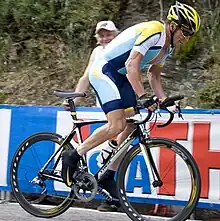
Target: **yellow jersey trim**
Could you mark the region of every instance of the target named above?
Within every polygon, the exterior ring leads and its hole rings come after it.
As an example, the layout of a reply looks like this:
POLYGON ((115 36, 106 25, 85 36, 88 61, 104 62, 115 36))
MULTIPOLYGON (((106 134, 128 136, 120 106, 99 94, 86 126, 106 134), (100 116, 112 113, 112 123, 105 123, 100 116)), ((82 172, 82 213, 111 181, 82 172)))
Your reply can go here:
POLYGON ((164 24, 158 21, 153 21, 149 22, 144 22, 137 30, 137 34, 140 34, 140 36, 136 39, 135 44, 135 46, 141 45, 144 42, 153 36, 157 34, 161 34, 163 32, 164 28, 164 24))

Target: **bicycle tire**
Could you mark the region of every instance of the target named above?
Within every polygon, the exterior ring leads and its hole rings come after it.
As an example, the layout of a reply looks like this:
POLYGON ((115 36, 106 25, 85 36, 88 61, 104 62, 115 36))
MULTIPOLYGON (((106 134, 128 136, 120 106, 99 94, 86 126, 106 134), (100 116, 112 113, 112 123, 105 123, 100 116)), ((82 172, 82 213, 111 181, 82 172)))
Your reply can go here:
MULTIPOLYGON (((129 173, 133 174, 136 172, 132 172, 132 168, 137 170, 137 165, 134 164, 139 159, 143 159, 143 156, 141 154, 141 148, 139 143, 129 150, 123 159, 119 167, 117 175, 117 189, 120 202, 126 214, 134 221, 138 220, 157 221, 164 220, 164 214, 152 214, 156 212, 149 209, 152 203, 155 202, 156 205, 164 205, 163 196, 158 194, 158 188, 155 192, 152 191, 153 187, 150 185, 153 184, 149 182, 149 191, 145 196, 145 198, 137 198, 140 200, 147 202, 146 206, 139 213, 140 203, 135 209, 135 205, 131 204, 136 200, 128 197, 132 195, 132 193, 129 189, 131 184, 131 180, 129 180, 129 173), (147 194, 150 196, 147 199, 147 194), (158 198, 155 197, 156 193, 158 198)), ((187 202, 183 201, 183 206, 180 207, 182 211, 174 211, 170 212, 171 214, 165 213, 169 221, 183 221, 190 217, 191 214, 195 208, 199 200, 201 189, 201 179, 199 170, 197 165, 194 159, 187 149, 186 149, 180 144, 171 140, 162 138, 152 138, 149 143, 145 143, 145 148, 158 148, 158 152, 154 152, 154 158, 157 158, 157 169, 159 164, 158 165, 159 160, 158 153, 161 154, 160 150, 161 151, 167 151, 166 154, 170 151, 174 152, 175 158, 179 164, 181 158, 185 164, 184 171, 188 169, 187 175, 185 179, 181 178, 180 181, 188 183, 187 184, 183 183, 187 187, 191 188, 191 192, 189 194, 189 198, 187 202), (190 176, 189 175, 190 173, 191 179, 189 184, 189 180, 184 180, 190 176), (162 150, 160 148, 166 148, 162 150)), ((166 196, 164 197, 168 198, 167 202, 175 203, 173 207, 170 205, 166 207, 170 208, 177 208, 177 202, 178 198, 174 195, 172 200, 172 194, 170 194, 166 188, 166 182, 165 187, 166 196)), ((161 171, 159 176, 165 179, 170 185, 173 181, 169 180, 165 177, 168 176, 168 170, 173 170, 171 168, 172 164, 168 162, 166 163, 167 167, 166 172, 164 169, 164 176, 161 171)), ((148 176, 150 181, 150 175, 149 167, 146 166, 148 176)), ((142 162, 142 169, 139 170, 144 173, 145 168, 142 162)), ((177 183, 177 176, 176 178, 176 182, 179 186, 182 183, 177 183)), ((145 165, 147 165, 145 160, 144 158, 145 165)), ((142 189, 143 194, 144 189, 142 189)), ((179 173, 182 177, 181 173, 179 173)), ((175 169, 176 172, 176 166, 175 169)))
MULTIPOLYGON (((45 218, 49 218, 57 216, 61 214, 67 210, 71 206, 73 202, 73 194, 71 190, 67 195, 61 197, 50 195, 45 195, 45 197, 40 196, 40 200, 38 202, 36 199, 28 201, 28 199, 32 197, 30 190, 26 189, 22 190, 21 187, 30 183, 30 181, 24 183, 21 179, 27 179, 29 173, 28 169, 30 165, 31 170, 35 167, 34 162, 30 162, 30 163, 26 165, 26 161, 30 154, 36 152, 29 149, 35 145, 39 145, 41 141, 44 142, 49 142, 48 147, 51 142, 52 143, 60 145, 63 139, 61 135, 54 133, 46 132, 42 132, 33 135, 24 140, 20 145, 15 153, 11 163, 10 178, 12 190, 16 199, 23 209, 29 213, 37 217, 45 218), (61 204, 56 205, 51 208, 47 205, 47 206, 40 204, 42 201, 46 201, 49 196, 57 197, 58 201, 64 198, 61 204), (25 161, 25 166, 24 170, 20 164, 25 161), (21 171, 25 170, 25 174, 23 178, 21 171), (22 182, 23 185, 19 185, 19 182, 22 182), (22 169, 18 169, 20 165, 22 169), (22 161, 22 156, 24 158, 22 161), (19 172, 21 174, 19 177, 19 172), (37 203, 39 204, 32 204, 37 203)), ((69 142, 64 148, 72 149, 73 147, 69 142)), ((41 152, 45 152, 40 145, 41 152)), ((34 155, 32 161, 33 161, 37 154, 32 154, 34 155)), ((36 197, 40 195, 35 193, 36 197)), ((31 190, 34 189, 31 185, 31 190)), ((34 177, 32 175, 31 179, 34 177)), ((50 180, 48 178, 48 183, 50 180)))

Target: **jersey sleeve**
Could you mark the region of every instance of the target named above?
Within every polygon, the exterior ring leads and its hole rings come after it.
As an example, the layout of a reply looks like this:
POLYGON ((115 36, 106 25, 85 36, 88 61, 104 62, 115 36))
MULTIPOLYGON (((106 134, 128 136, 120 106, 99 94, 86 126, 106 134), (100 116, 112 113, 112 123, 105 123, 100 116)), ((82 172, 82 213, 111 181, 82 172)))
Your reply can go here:
POLYGON ((160 37, 162 33, 164 30, 164 24, 160 23, 162 22, 155 21, 151 21, 153 22, 146 23, 146 26, 140 32, 134 44, 133 49, 139 52, 144 56, 150 47, 156 46, 156 45, 160 39, 160 37))
POLYGON ((161 32, 157 33, 152 33, 154 34, 149 33, 149 30, 144 30, 136 40, 135 45, 134 43, 133 50, 140 52, 143 56, 144 56, 149 49, 150 48, 156 45, 160 38, 161 34, 161 32))

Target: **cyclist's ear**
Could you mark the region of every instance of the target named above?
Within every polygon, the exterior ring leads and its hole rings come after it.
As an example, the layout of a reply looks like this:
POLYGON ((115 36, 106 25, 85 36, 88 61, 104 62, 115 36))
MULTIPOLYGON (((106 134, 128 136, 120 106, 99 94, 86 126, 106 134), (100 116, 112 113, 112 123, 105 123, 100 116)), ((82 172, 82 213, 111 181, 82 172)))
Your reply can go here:
POLYGON ((170 23, 170 29, 172 32, 176 30, 177 26, 176 25, 172 20, 170 23))

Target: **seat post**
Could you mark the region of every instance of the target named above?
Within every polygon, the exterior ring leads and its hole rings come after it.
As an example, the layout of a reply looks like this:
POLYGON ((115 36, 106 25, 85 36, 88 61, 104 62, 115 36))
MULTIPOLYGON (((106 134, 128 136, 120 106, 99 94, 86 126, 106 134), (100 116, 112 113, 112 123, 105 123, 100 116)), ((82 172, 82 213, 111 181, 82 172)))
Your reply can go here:
POLYGON ((77 120, 76 109, 75 104, 73 99, 68 99, 68 102, 70 107, 71 115, 73 119, 73 120, 77 120))

